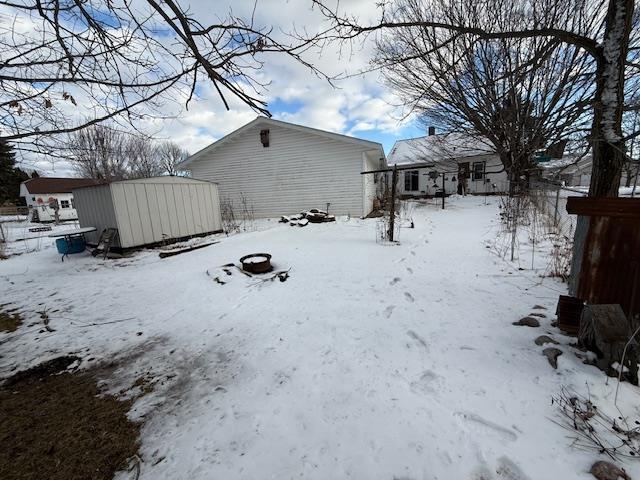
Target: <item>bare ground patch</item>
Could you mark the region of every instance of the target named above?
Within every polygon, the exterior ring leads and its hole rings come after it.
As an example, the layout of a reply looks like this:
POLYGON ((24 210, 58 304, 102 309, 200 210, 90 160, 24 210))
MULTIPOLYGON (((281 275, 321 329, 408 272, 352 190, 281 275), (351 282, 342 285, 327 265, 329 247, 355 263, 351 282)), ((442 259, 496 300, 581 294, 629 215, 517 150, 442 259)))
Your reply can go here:
POLYGON ((112 396, 102 394, 92 372, 72 373, 66 370, 78 357, 60 357, 27 370, 22 371, 7 379, 0 388, 0 478, 20 480, 40 480, 45 478, 51 480, 111 480, 116 472, 127 468, 129 460, 138 453, 140 425, 127 420, 127 412, 131 409, 132 400, 121 401, 112 396))
POLYGON ((15 309, 10 310, 0 310, 0 332, 14 332, 23 322, 21 315, 15 309))

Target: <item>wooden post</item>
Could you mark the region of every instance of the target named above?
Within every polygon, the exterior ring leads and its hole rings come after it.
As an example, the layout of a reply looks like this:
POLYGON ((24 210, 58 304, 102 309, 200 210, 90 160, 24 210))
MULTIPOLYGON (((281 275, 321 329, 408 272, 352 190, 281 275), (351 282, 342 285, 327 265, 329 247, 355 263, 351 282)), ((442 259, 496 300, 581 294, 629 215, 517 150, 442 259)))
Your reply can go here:
POLYGON ((557 229, 558 225, 558 216, 559 200, 561 187, 560 182, 557 187, 554 210, 554 225, 557 229))
POLYGON ((390 241, 394 241, 395 214, 396 187, 397 181, 398 180, 397 167, 395 164, 392 173, 392 190, 391 195, 390 216, 388 237, 390 241))
POLYGON ((445 209, 445 173, 443 173, 442 176, 442 209, 445 209))

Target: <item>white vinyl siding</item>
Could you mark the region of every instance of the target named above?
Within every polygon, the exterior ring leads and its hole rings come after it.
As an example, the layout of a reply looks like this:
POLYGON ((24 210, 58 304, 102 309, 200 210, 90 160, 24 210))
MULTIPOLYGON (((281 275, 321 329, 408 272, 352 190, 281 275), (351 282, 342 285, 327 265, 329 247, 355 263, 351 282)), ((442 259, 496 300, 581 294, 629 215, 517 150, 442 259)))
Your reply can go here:
POLYGON ((456 194, 459 178, 458 164, 469 163, 470 174, 467 180, 467 194, 479 194, 501 192, 507 192, 509 184, 507 175, 498 156, 494 155, 482 155, 484 156, 465 157, 436 164, 433 168, 426 168, 418 170, 418 191, 411 190, 405 179, 410 170, 399 173, 397 186, 399 195, 433 195, 442 188, 442 176, 434 180, 427 175, 431 171, 447 171, 445 183, 446 194, 456 194), (474 180, 473 173, 475 164, 481 165, 482 178, 474 180))
POLYGON ((313 208, 325 209, 328 202, 331 213, 360 216, 369 212, 365 211, 373 200, 364 197, 371 194, 361 172, 365 164, 363 152, 370 151, 372 156, 382 157, 381 152, 375 152, 374 148, 278 125, 258 123, 252 127, 235 135, 210 152, 205 151, 188 165, 193 177, 216 182, 219 186, 220 199, 232 200, 236 214, 241 210, 241 198, 245 197, 257 217, 274 217, 296 213, 313 208), (269 147, 263 147, 260 138, 260 131, 269 128, 269 147))

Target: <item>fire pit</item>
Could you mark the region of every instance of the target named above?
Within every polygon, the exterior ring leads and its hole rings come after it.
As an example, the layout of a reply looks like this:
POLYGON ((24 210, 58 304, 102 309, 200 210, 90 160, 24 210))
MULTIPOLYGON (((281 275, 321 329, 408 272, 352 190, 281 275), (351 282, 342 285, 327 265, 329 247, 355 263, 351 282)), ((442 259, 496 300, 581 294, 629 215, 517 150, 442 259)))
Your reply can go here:
POLYGON ((242 265, 242 269, 248 272, 253 273, 264 273, 268 272, 272 270, 272 266, 270 262, 271 254, 265 253, 256 253, 254 254, 246 255, 240 258, 240 261, 242 265))

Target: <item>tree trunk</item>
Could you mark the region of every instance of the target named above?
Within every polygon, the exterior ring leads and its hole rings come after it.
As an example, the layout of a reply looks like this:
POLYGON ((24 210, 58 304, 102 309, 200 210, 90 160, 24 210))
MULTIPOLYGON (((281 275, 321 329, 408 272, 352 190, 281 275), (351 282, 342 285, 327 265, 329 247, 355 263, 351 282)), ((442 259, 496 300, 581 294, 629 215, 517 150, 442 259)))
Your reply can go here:
POLYGON ((589 196, 594 197, 617 197, 621 178, 622 169, 625 159, 625 150, 621 125, 624 101, 625 63, 627 55, 631 24, 634 7, 634 0, 609 0, 604 37, 596 63, 596 89, 594 97, 594 115, 591 136, 593 159, 593 164, 589 196))

